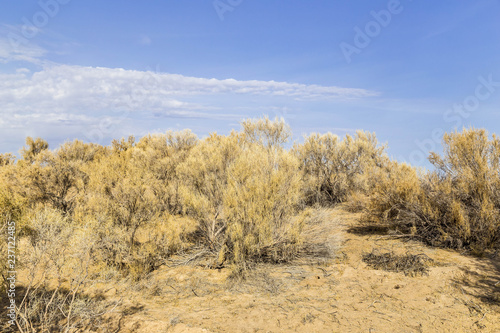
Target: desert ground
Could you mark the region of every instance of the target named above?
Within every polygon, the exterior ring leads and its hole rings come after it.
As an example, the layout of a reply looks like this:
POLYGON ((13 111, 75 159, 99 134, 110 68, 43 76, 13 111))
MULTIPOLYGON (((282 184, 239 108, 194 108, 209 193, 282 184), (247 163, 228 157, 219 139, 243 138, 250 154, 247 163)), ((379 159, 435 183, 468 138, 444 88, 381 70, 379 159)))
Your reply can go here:
POLYGON ((125 280, 121 283, 102 281, 86 292, 100 295, 108 301, 119 301, 118 306, 103 318, 98 328, 99 332, 283 332, 500 332, 500 262, 498 254, 480 258, 450 250, 433 248, 388 233, 386 229, 360 226, 359 221, 360 215, 338 208, 323 211, 316 229, 309 232, 309 241, 327 245, 333 256, 304 255, 290 263, 280 265, 262 264, 255 266, 244 280, 230 277, 230 269, 212 269, 208 259, 178 256, 136 284, 125 280), (367 253, 392 253, 396 255, 413 255, 428 259, 428 274, 408 274, 371 268, 362 259, 367 253))

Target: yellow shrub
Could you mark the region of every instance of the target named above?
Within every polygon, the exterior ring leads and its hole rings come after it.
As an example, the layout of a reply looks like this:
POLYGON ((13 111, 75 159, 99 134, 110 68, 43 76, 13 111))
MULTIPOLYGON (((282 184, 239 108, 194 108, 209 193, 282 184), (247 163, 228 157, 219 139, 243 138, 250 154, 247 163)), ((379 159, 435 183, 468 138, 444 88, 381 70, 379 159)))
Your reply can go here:
POLYGON ((241 122, 242 132, 244 135, 246 141, 252 143, 257 143, 267 148, 275 148, 280 147, 290 139, 291 135, 291 130, 284 120, 277 117, 272 121, 267 117, 259 119, 247 119, 241 122))
POLYGON ((228 236, 220 257, 235 263, 244 263, 250 259, 260 260, 265 259, 279 262, 288 260, 294 256, 300 247, 300 224, 294 224, 292 218, 297 211, 299 203, 302 183, 298 169, 299 162, 297 158, 285 150, 271 151, 259 145, 252 145, 234 161, 229 170, 229 181, 228 188, 224 196, 224 214, 228 227, 227 232, 228 236))
POLYGON ((498 171, 500 156, 500 144, 496 135, 490 140, 485 130, 465 129, 463 131, 446 134, 443 139, 444 156, 431 152, 430 160, 437 170, 419 175, 408 167, 394 163, 386 178, 381 178, 372 197, 367 218, 376 221, 384 220, 407 232, 413 232, 418 238, 433 245, 461 248, 466 247, 478 253, 500 245, 500 175, 498 171))
POLYGON ((384 153, 385 146, 379 146, 375 135, 367 132, 358 131, 354 137, 348 135, 342 140, 330 133, 324 134, 313 134, 305 139, 304 143, 300 145, 295 145, 294 150, 301 162, 301 168, 305 182, 304 190, 308 204, 330 205, 346 201, 349 195, 355 192, 368 194, 376 182, 372 175, 388 161, 384 153))
POLYGON ((228 169, 235 159, 240 155, 243 148, 242 135, 233 131, 229 136, 222 136, 214 133, 194 147, 185 161, 177 167, 177 171, 182 181, 181 189, 182 197, 185 207, 185 213, 199 221, 200 225, 199 240, 212 250, 216 251, 220 248, 226 225, 223 213, 223 200, 228 181, 228 169))

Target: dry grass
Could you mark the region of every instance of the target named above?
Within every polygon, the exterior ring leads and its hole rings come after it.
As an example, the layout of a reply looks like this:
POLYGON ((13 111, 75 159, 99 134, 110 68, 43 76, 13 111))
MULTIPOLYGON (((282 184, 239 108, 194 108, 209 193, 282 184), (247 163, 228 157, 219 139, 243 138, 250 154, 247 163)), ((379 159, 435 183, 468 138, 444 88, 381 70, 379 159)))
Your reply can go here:
POLYGON ((369 266, 373 268, 393 272, 402 272, 407 276, 417 276, 428 275, 429 270, 429 266, 433 265, 434 261, 425 254, 413 254, 397 255, 392 252, 378 253, 375 250, 370 253, 363 255, 363 261, 369 266))

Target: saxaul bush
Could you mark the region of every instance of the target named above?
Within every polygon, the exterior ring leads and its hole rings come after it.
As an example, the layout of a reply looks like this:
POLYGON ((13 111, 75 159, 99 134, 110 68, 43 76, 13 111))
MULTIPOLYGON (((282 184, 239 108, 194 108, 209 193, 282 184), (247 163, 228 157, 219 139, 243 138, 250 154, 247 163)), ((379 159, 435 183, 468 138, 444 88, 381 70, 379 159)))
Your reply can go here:
POLYGON ((16 159, 14 155, 10 153, 3 153, 5 154, 0 154, 0 167, 9 165, 14 164, 14 163, 16 159))
POLYGON ((297 171, 299 162, 297 158, 289 152, 282 149, 275 151, 270 151, 267 146, 252 144, 233 162, 228 171, 228 186, 223 198, 224 214, 227 225, 227 236, 219 255, 219 261, 226 261, 244 267, 250 261, 286 262, 293 258, 299 251, 302 241, 301 237, 302 225, 301 221, 293 218, 298 211, 301 200, 302 179, 297 171))
POLYGON ((0 249, 0 276, 2 279, 0 285, 0 292, 3 293, 7 284, 7 263, 9 258, 8 255, 8 237, 16 237, 19 233, 19 228, 21 228, 23 224, 22 220, 25 209, 26 203, 14 190, 12 186, 15 175, 15 166, 12 162, 16 160, 7 154, 3 155, 4 158, 7 155, 8 163, 0 164, 0 249), (8 227, 13 221, 15 224, 15 234, 8 234, 8 227))
POLYGON ((218 256, 218 265, 228 264, 240 268, 245 268, 247 262, 265 260, 278 262, 290 260, 297 252, 300 245, 300 224, 292 222, 292 217, 297 210, 301 201, 301 178, 298 172, 299 161, 295 156, 283 148, 291 134, 289 128, 282 119, 271 120, 266 118, 242 121, 242 132, 233 132, 227 136, 212 134, 193 148, 186 160, 178 166, 177 170, 183 181, 183 200, 186 208, 185 213, 199 222, 195 236, 199 244, 218 256))
POLYGON ((403 232, 418 238, 431 245, 468 249, 475 253, 480 254, 493 248, 498 248, 500 244, 500 176, 499 172, 500 150, 500 140, 495 135, 490 139, 486 130, 471 129, 445 134, 443 138, 444 154, 431 153, 429 159, 436 169, 429 172, 419 172, 410 166, 393 163, 385 178, 381 178, 371 199, 367 219, 389 223, 403 232))
POLYGON ((304 144, 296 144, 293 149, 301 162, 300 167, 305 182, 304 189, 307 204, 311 205, 318 204, 323 206, 332 205, 347 201, 351 195, 361 194, 368 195, 376 182, 375 174, 387 163, 388 159, 385 154, 385 147, 379 144, 374 133, 358 131, 354 137, 348 134, 341 141, 337 135, 329 133, 321 135, 313 134, 305 138, 304 144))
POLYGON ((155 194, 159 199, 163 207, 173 214, 181 214, 183 210, 183 203, 181 199, 181 191, 182 181, 177 169, 177 166, 183 162, 189 155, 191 150, 198 142, 198 137, 189 130, 185 130, 178 132, 169 131, 164 134, 149 135, 142 137, 135 147, 145 152, 148 157, 146 167, 154 176, 156 180, 153 187, 155 194))
POLYGON ((257 119, 246 119, 241 122, 242 132, 245 137, 245 141, 252 143, 257 143, 269 149, 276 149, 283 148, 283 146, 290 138, 292 133, 288 124, 281 118, 276 117, 273 121, 267 117, 257 119))
POLYGON ((91 282, 90 276, 95 258, 93 250, 96 242, 92 229, 72 224, 69 217, 64 215, 56 209, 45 207, 38 207, 28 214, 27 235, 22 247, 19 252, 19 268, 24 269, 27 275, 27 281, 16 309, 18 316, 16 322, 18 330, 22 332, 45 332, 58 330, 64 332, 78 331, 91 325, 109 309, 107 304, 98 300, 93 300, 83 294, 84 290, 91 282))
POLYGON ((191 133, 186 131, 179 133, 168 133, 164 135, 147 135, 136 144, 133 137, 113 141, 112 146, 103 157, 88 165, 86 169, 89 179, 87 188, 75 215, 81 220, 93 220, 98 226, 102 259, 108 264, 132 274, 133 279, 137 279, 159 266, 163 259, 183 247, 184 240, 183 235, 192 232, 192 221, 181 218, 177 219, 172 216, 182 209, 178 189, 179 185, 174 164, 183 160, 190 149, 196 144, 197 138, 191 133), (175 224, 179 221, 180 227, 175 224), (155 230, 154 236, 151 230, 155 230))
POLYGON ((83 191, 88 181, 88 175, 83 171, 84 167, 103 154, 104 150, 102 146, 91 144, 86 144, 80 141, 66 142, 54 151, 47 150, 48 146, 43 144, 43 140, 37 139, 27 140, 28 147, 23 149, 24 158, 17 163, 14 174, 11 178, 11 184, 17 193, 23 197, 31 205, 35 206, 39 204, 50 206, 61 211, 66 214, 71 213, 79 196, 83 191), (45 149, 34 147, 38 145, 45 149))
POLYGON ((214 133, 194 147, 184 162, 178 165, 177 171, 182 181, 181 189, 182 197, 185 206, 184 213, 197 220, 199 224, 198 231, 195 236, 199 244, 207 247, 210 251, 217 252, 222 245, 227 225, 223 210, 223 203, 224 195, 227 190, 229 167, 242 152, 244 143, 241 133, 232 132, 229 136, 225 136, 214 133))
POLYGON ((49 147, 48 142, 40 138, 33 139, 32 137, 27 137, 26 140, 26 147, 23 147, 20 152, 23 159, 25 161, 29 163, 32 163, 37 155, 43 151, 47 150, 49 147))

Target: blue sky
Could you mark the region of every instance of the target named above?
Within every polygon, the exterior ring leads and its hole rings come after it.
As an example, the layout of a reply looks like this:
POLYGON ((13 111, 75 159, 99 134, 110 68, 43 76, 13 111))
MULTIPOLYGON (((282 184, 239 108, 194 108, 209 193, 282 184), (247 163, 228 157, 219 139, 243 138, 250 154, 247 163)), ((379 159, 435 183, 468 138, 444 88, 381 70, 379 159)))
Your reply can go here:
POLYGON ((0 14, 0 152, 17 152, 23 145, 26 136, 41 136, 54 148, 66 140, 80 139, 108 145, 112 138, 190 128, 202 138, 210 132, 227 133, 243 119, 266 115, 283 117, 292 126, 295 141, 312 132, 331 132, 341 136, 359 129, 374 131, 381 142, 387 142, 390 156, 426 167, 427 150, 440 150, 439 139, 443 132, 466 126, 484 127, 491 133, 500 133, 500 0, 459 1, 445 0, 437 2, 409 0, 371 1, 322 1, 194 0, 190 1, 154 0, 143 1, 41 0, 37 1, 4 1, 0 14))

